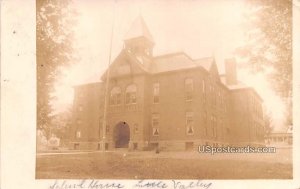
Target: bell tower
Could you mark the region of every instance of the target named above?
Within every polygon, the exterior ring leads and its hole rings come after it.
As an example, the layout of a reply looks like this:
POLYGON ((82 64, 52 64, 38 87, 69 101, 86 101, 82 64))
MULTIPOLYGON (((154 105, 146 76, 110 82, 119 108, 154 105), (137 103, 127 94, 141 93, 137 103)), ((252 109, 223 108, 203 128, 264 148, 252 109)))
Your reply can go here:
POLYGON ((154 45, 154 41, 141 15, 139 15, 133 23, 130 29, 126 35, 124 41, 124 47, 127 51, 136 55, 137 56, 145 56, 152 57, 152 54, 154 45))

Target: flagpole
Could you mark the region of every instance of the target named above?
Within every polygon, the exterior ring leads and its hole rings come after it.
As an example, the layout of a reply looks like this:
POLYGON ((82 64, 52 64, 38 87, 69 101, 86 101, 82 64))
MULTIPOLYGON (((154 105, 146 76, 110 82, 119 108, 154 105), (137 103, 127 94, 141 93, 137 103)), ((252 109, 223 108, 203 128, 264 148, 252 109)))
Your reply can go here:
POLYGON ((106 76, 105 87, 104 104, 104 111, 103 116, 102 131, 103 135, 102 136, 102 151, 105 151, 106 138, 106 134, 107 118, 107 109, 108 101, 107 97, 109 93, 108 94, 109 87, 109 83, 110 69, 111 59, 112 49, 113 35, 115 20, 115 11, 116 1, 114 1, 113 20, 111 29, 110 46, 109 52, 108 65, 106 76))

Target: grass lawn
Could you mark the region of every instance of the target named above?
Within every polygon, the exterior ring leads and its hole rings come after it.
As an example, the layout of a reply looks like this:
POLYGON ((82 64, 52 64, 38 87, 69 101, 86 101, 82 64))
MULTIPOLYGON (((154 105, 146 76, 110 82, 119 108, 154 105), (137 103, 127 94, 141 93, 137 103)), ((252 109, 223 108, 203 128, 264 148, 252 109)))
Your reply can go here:
POLYGON ((292 179, 292 167, 291 150, 288 151, 278 152, 274 154, 219 154, 215 155, 205 154, 200 154, 196 152, 163 152, 159 154, 152 152, 101 152, 65 154, 37 155, 36 168, 36 178, 39 179, 292 179))

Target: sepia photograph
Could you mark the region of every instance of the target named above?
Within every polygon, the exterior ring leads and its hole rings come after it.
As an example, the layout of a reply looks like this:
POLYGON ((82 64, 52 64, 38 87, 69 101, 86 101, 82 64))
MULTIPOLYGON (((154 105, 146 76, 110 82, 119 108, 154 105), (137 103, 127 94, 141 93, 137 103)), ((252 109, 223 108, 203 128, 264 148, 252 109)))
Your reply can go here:
MULTIPOLYGON (((293 110, 292 17, 293 0, 197 0, 147 1, 115 0, 102 1, 90 0, 36 0, 36 148, 35 179, 137 179, 142 186, 144 179, 194 179, 198 180, 251 179, 293 179, 293 110)), ((56 181, 51 188, 67 187, 62 182, 56 181)), ((210 188, 207 184, 198 188, 210 188)))

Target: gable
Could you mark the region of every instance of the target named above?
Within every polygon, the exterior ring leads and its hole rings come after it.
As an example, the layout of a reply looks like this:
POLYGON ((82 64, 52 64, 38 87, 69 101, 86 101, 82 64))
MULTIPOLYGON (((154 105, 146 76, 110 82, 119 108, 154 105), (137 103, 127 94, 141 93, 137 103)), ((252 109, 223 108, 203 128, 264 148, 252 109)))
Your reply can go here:
MULTIPOLYGON (((116 58, 112 63, 109 68, 110 73, 110 78, 123 77, 123 76, 134 75, 139 74, 146 73, 146 71, 142 66, 138 59, 132 56, 131 57, 129 53, 123 50, 116 58)), ((105 80, 107 76, 108 68, 101 77, 102 80, 105 80)))

